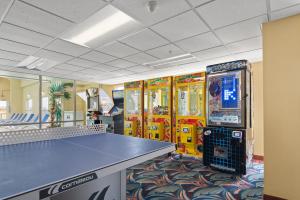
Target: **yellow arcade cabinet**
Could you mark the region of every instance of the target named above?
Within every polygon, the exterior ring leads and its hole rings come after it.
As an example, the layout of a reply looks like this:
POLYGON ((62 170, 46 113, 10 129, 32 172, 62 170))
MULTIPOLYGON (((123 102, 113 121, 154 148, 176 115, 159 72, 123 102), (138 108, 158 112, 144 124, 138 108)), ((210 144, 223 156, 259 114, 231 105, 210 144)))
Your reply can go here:
POLYGON ((145 138, 148 138, 148 92, 147 81, 144 81, 144 114, 143 118, 144 126, 144 131, 143 133, 145 138))
POLYGON ((147 81, 148 97, 148 111, 147 116, 148 120, 147 129, 147 138, 155 140, 166 141, 172 142, 172 77, 163 77, 161 78, 152 79, 147 81))
POLYGON ((144 98, 143 86, 144 82, 142 81, 137 81, 133 82, 129 82, 124 84, 124 135, 138 137, 143 137, 143 114, 144 110, 143 105, 143 96, 144 98))
POLYGON ((205 72, 192 74, 179 76, 174 78, 175 97, 175 113, 176 119, 176 132, 174 142, 178 143, 177 144, 177 152, 181 154, 199 157, 202 157, 203 145, 203 129, 205 126, 206 121, 205 94, 206 93, 205 86, 205 72))

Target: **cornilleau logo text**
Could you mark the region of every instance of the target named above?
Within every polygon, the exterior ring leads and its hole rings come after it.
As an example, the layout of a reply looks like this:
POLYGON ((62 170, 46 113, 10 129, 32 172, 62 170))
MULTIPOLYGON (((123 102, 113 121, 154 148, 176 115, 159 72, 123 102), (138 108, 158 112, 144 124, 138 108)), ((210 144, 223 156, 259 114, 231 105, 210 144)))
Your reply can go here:
POLYGON ((81 184, 85 183, 89 181, 94 180, 95 176, 94 178, 94 174, 91 175, 87 177, 80 178, 71 182, 61 185, 61 190, 66 190, 81 184))
POLYGON ((92 173, 90 174, 76 178, 70 180, 59 184, 53 185, 50 187, 40 190, 40 199, 43 199, 53 195, 70 189, 80 185, 94 180, 98 178, 97 177, 96 173, 92 173))

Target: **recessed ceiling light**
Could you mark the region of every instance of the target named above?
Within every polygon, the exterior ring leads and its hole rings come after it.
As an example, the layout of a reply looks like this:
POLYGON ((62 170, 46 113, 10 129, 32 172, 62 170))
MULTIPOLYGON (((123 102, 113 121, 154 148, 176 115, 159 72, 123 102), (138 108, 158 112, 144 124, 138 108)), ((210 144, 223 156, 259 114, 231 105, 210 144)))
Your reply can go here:
POLYGON ((17 64, 17 67, 24 67, 28 69, 37 69, 43 71, 49 69, 57 64, 58 64, 58 62, 44 58, 36 57, 32 56, 28 56, 28 57, 24 59, 24 60, 17 64))
POLYGON ((119 31, 119 37, 123 35, 124 33, 128 34, 130 30, 141 26, 137 21, 125 13, 111 5, 108 5, 93 15, 83 22, 77 25, 69 31, 64 34, 61 38, 73 43, 78 44, 84 46, 91 46, 91 42, 96 41, 104 37, 104 39, 108 35, 113 35, 119 31))
POLYGON ((32 63, 33 63, 39 59, 38 57, 30 56, 29 56, 24 59, 24 60, 17 64, 17 67, 26 67, 32 63))
POLYGON ((196 59, 194 58, 196 57, 191 54, 184 54, 180 55, 163 59, 156 61, 142 64, 145 66, 155 68, 160 68, 164 66, 169 67, 170 64, 173 64, 180 63, 180 62, 192 59, 196 59))

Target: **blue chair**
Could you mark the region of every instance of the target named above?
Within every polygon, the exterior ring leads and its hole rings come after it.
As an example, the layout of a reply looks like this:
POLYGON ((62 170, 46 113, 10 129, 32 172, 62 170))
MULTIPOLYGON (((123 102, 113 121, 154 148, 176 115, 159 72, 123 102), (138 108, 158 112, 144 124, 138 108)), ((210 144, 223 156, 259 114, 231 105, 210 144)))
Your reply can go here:
POLYGON ((29 115, 29 116, 25 122, 29 122, 33 119, 34 115, 33 113, 29 115))
POLYGON ((21 114, 17 113, 11 120, 12 121, 16 120, 19 116, 21 114))
POLYGON ((22 113, 13 121, 20 121, 21 119, 24 115, 24 113, 22 113))
POLYGON ((42 123, 44 123, 48 121, 49 115, 50 114, 45 114, 43 118, 42 119, 42 123))
POLYGON ((39 118, 39 115, 38 115, 34 118, 33 123, 37 123, 39 118))
POLYGON ((10 117, 9 121, 10 120, 11 120, 15 117, 16 113, 13 113, 10 117))
POLYGON ((21 118, 19 121, 21 122, 25 122, 24 121, 28 114, 26 112, 21 118))

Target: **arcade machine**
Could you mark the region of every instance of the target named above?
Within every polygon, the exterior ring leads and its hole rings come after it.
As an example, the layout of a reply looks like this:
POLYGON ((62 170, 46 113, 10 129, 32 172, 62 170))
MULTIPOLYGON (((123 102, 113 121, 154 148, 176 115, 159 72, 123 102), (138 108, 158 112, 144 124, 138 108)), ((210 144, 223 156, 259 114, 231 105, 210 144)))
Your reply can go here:
POLYGON ((123 115, 124 109, 124 90, 113 90, 112 92, 112 96, 114 105, 110 112, 108 113, 112 116, 114 125, 114 133, 119 134, 124 134, 124 113, 123 115))
POLYGON ((87 100, 87 115, 86 124, 89 125, 100 124, 100 118, 101 112, 99 94, 99 89, 97 88, 90 88, 86 90, 87 100))
POLYGON ((175 77, 174 83, 175 87, 175 110, 176 128, 175 141, 177 145, 177 151, 179 154, 200 157, 202 157, 203 147, 203 129, 206 123, 205 119, 206 115, 205 108, 205 72, 187 75, 179 76, 175 77))
POLYGON ((207 127, 204 131, 204 165, 213 167, 221 170, 238 174, 246 174, 246 166, 251 163, 252 154, 253 135, 251 129, 251 73, 250 64, 245 60, 240 60, 238 61, 230 62, 208 66, 207 71, 207 127))
POLYGON ((148 88, 148 111, 147 115, 148 119, 148 125, 147 123, 148 131, 147 129, 149 139, 164 141, 172 141, 172 101, 172 77, 162 77, 164 78, 159 78, 148 80, 147 86, 148 88))
POLYGON ((124 135, 138 137, 143 137, 143 127, 144 129, 143 122, 143 96, 144 98, 143 91, 143 81, 136 81, 134 82, 129 82, 124 84, 124 135))
POLYGON ((148 88, 147 81, 144 81, 144 114, 143 118, 144 122, 144 130, 143 134, 145 138, 148 138, 148 88))

